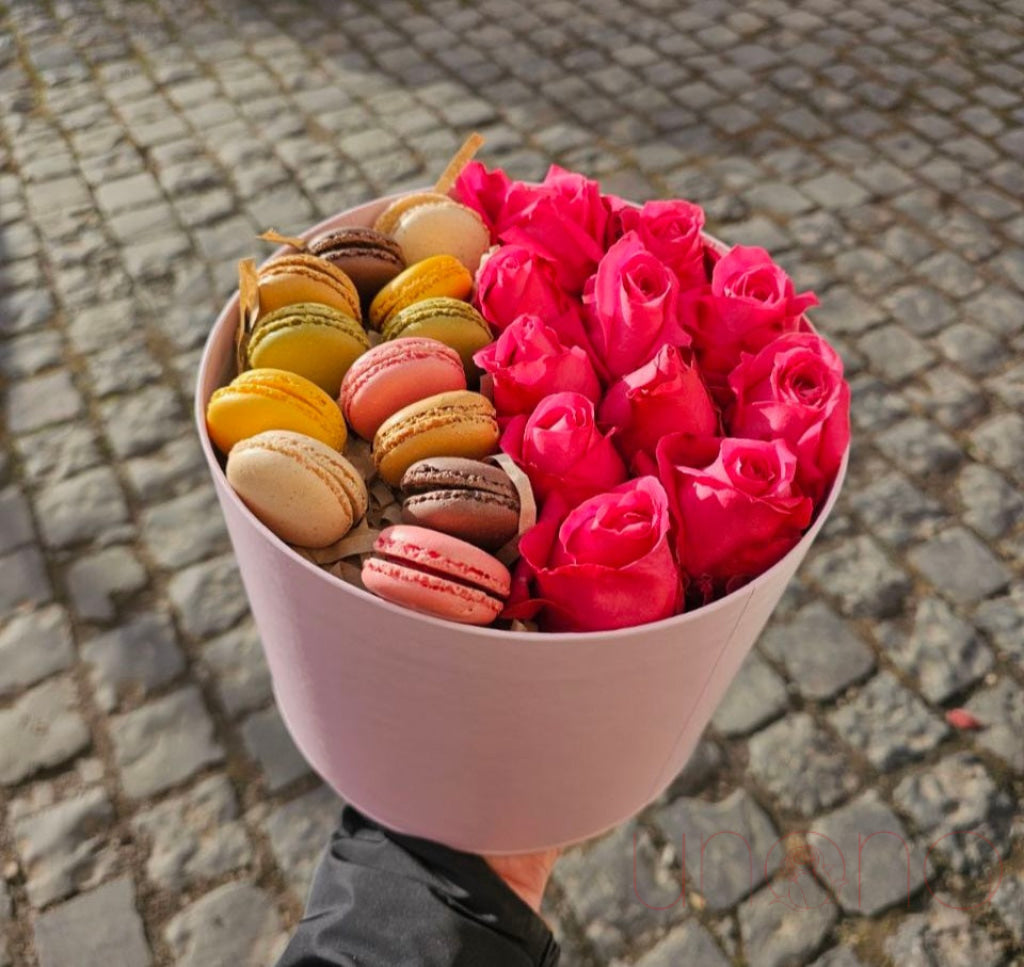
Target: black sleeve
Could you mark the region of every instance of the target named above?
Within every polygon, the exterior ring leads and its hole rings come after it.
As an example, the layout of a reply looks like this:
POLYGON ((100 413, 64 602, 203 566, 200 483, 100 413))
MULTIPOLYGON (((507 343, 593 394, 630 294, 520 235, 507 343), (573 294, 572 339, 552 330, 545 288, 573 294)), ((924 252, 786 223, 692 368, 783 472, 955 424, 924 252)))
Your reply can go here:
POLYGON ((559 958, 559 947, 542 919, 505 884, 480 856, 456 851, 426 840, 403 836, 382 828, 351 807, 344 806, 339 826, 316 868, 305 913, 277 967, 545 967, 555 967, 559 958))

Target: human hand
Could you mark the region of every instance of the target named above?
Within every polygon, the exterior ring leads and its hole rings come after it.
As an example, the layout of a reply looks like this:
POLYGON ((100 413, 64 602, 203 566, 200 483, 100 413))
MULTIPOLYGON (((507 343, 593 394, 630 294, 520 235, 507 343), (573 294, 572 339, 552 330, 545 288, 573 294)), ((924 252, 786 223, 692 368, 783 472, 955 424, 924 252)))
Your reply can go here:
POLYGON ((555 862, 560 854, 560 850, 556 848, 529 854, 513 855, 482 856, 486 862, 526 904, 539 913, 544 891, 555 862))

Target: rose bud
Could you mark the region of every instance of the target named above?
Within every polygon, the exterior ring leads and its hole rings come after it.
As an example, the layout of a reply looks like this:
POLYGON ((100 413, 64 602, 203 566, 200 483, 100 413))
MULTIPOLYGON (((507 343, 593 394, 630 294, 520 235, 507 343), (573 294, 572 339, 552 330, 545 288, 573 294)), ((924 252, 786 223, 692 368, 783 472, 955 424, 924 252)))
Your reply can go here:
POLYGON ((484 371, 491 374, 493 383, 493 400, 500 419, 522 413, 529 415, 543 398, 558 391, 576 392, 596 403, 601 396, 601 388, 591 362, 585 351, 577 346, 568 347, 563 344, 556 331, 535 315, 521 315, 509 324, 494 342, 475 354, 474 361, 484 371))
POLYGON ((528 185, 519 181, 513 184, 506 198, 502 222, 499 226, 499 236, 502 243, 521 245, 548 259, 555 265, 559 285, 569 295, 578 295, 602 256, 605 231, 608 213, 597 182, 552 165, 542 185, 528 185))
POLYGON ((637 232, 629 232, 616 242, 605 255, 584 293, 584 323, 594 354, 599 374, 608 377, 619 377, 648 362, 663 345, 687 346, 691 341, 678 322, 678 282, 672 272, 655 256, 645 248, 637 232))
POLYGON ((555 490, 559 491, 570 507, 625 480, 627 475, 626 468, 611 441, 596 426, 594 402, 578 392, 560 392, 548 396, 539 402, 530 416, 518 415, 509 420, 499 445, 526 473, 538 498, 542 501, 555 490))
MULTIPOLYGON (((558 285, 554 264, 534 251, 520 245, 505 245, 484 256, 477 273, 474 301, 481 314, 498 332, 502 331, 517 317, 524 314, 535 315, 557 328, 559 319, 579 314, 576 306, 558 285)), ((572 327, 579 327, 579 322, 572 322, 572 327)))
POLYGON ((707 284, 704 260, 704 246, 701 234, 706 216, 700 206, 684 200, 647 201, 642 207, 626 206, 616 211, 623 232, 636 231, 645 247, 674 273, 682 290, 707 284))
POLYGON ((606 429, 617 429, 612 440, 629 465, 641 450, 653 460, 656 446, 662 437, 679 431, 698 436, 714 436, 718 428, 718 413, 697 370, 692 364, 690 351, 667 345, 662 347, 651 361, 623 377, 610 387, 599 407, 599 425, 606 429))
POLYGON ((779 335, 804 329, 803 312, 819 302, 813 292, 796 293, 791 279, 763 248, 735 246, 714 265, 710 286, 699 292, 690 293, 681 308, 687 327, 691 330, 701 369, 710 386, 725 387, 729 373, 739 362, 742 352, 755 353, 779 335))
POLYGON ((784 441, 761 441, 731 438, 693 438, 681 433, 664 438, 656 449, 660 478, 669 496, 675 525, 677 558, 684 573, 693 580, 711 579, 717 587, 732 589, 763 572, 793 548, 812 519, 813 503, 795 486, 796 457, 784 441))
POLYGON ((663 619, 676 613, 681 607, 681 580, 670 550, 668 498, 656 477, 644 476, 589 498, 563 517, 566 505, 558 493, 545 505, 540 521, 520 538, 519 590, 532 593, 535 599, 510 606, 506 613, 525 615, 536 613, 540 627, 547 631, 584 632, 629 627, 663 619))
POLYGON ((487 226, 493 241, 497 236, 497 228, 503 217, 505 202, 511 183, 504 171, 500 169, 489 170, 478 161, 472 160, 465 166, 456 180, 452 194, 456 200, 477 211, 487 226))
POLYGON ((836 352, 815 333, 789 333, 776 338, 755 355, 746 355, 730 375, 729 382, 736 401, 729 420, 731 434, 761 440, 783 440, 797 456, 796 480, 802 491, 817 501, 821 499, 834 478, 850 439, 850 390, 844 378, 842 361, 836 352))

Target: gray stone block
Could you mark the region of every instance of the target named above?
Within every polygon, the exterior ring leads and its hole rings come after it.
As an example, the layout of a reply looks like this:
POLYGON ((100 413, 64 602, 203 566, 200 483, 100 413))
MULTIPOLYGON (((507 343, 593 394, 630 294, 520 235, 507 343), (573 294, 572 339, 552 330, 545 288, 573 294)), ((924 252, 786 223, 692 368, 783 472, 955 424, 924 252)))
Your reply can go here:
POLYGON ((268 836, 275 859, 293 893, 301 900, 305 900, 316 863, 327 845, 330 835, 337 826, 343 802, 327 786, 321 786, 272 812, 262 823, 268 836))
POLYGON ((958 603, 972 604, 992 595, 1010 583, 1011 573, 977 538, 963 527, 953 527, 911 550, 908 556, 910 561, 935 587, 958 603))
POLYGON ((252 884, 242 882, 224 884, 192 903, 170 920, 164 930, 164 936, 180 967, 209 967, 213 965, 230 964, 234 967, 261 967, 276 960, 283 951, 288 937, 281 932, 281 921, 271 895, 252 884))
POLYGON ((37 484, 54 483, 73 476, 102 462, 102 458, 93 433, 89 427, 78 424, 54 426, 30 435, 16 438, 15 445, 21 457, 26 478, 37 484))
POLYGON ((143 798, 167 789, 190 777, 206 766, 223 760, 224 752, 214 736, 214 727, 203 704, 198 688, 188 686, 168 695, 150 702, 138 709, 110 719, 110 731, 114 746, 114 753, 125 791, 131 798, 143 798))
POLYGON ((808 714, 799 713, 783 719, 753 736, 749 741, 750 759, 748 768, 751 775, 786 807, 806 816, 810 816, 839 803, 858 788, 859 781, 838 744, 814 723, 808 714))
POLYGON ((953 908, 956 904, 955 898, 940 895, 941 903, 933 903, 927 913, 919 913, 895 922, 889 935, 884 941, 883 949, 892 962, 907 967, 931 967, 936 964, 945 967, 996 967, 1004 962, 1004 951, 968 913, 953 908))
POLYGON ((610 963, 621 958, 636 944, 642 945, 686 918, 688 906, 681 875, 672 871, 651 843, 649 835, 633 820, 585 849, 572 851, 560 859, 553 875, 586 936, 603 962, 610 963))
POLYGON ((40 916, 34 925, 35 944, 41 967, 67 967, 70 963, 82 967, 150 967, 154 960, 147 943, 142 921, 137 910, 134 888, 129 877, 121 877, 50 910, 40 916))
POLYGON ((992 687, 975 693, 965 707, 985 726, 975 737, 976 742, 1004 760, 1013 772, 1024 775, 1024 690, 1008 677, 1003 677, 992 687))
POLYGON ((145 872, 154 883, 172 892, 179 892, 198 883, 216 878, 245 866, 252 861, 252 850, 244 827, 238 816, 237 800, 227 776, 213 775, 181 795, 164 800, 150 809, 138 814, 133 821, 136 831, 151 844, 145 872))
POLYGON ((35 500, 37 516, 44 541, 49 547, 64 547, 92 538, 110 534, 110 530, 128 522, 128 511, 117 480, 112 470, 107 467, 97 467, 45 486, 35 500))
POLYGON ((116 455, 120 458, 134 457, 149 452, 180 434, 183 420, 183 414, 176 394, 170 389, 160 386, 152 386, 132 394, 110 398, 100 405, 107 436, 116 455))
POLYGON ((872 651, 853 630, 849 623, 842 620, 823 602, 813 602, 800 610, 787 624, 773 624, 763 633, 758 646, 767 655, 785 666, 786 672, 804 696, 818 700, 829 699, 854 682, 863 678, 873 670, 876 661, 872 651))
POLYGON ((171 579, 168 590, 171 601, 177 611, 182 628, 189 634, 201 638, 221 632, 232 626, 248 609, 248 604, 233 555, 224 555, 192 566, 176 573, 171 579))
POLYGON ((5 696, 33 684, 54 673, 68 668, 74 662, 74 651, 70 626, 65 609, 55 604, 14 614, 0 632, 0 696, 5 696))
POLYGON ((46 682, 27 692, 9 707, 0 711, 0 783, 15 784, 42 769, 62 764, 87 746, 91 740, 88 729, 76 707, 78 699, 73 682, 65 677, 46 682))
POLYGON ((786 967, 791 964, 804 962, 819 946, 837 919, 836 907, 829 896, 809 874, 803 874, 796 881, 776 880, 766 890, 762 890, 741 904, 738 914, 741 934, 751 967, 786 967))
POLYGON ((1011 591, 1009 595, 985 602, 977 609, 976 619, 981 628, 989 634, 999 650, 1012 659, 1024 663, 1024 585, 1017 584, 1011 591))
POLYGON ((194 491, 147 509, 142 516, 143 537, 152 556, 162 568, 177 569, 226 549, 228 545, 227 534, 213 488, 207 484, 194 491))
POLYGON ((8 389, 6 395, 7 426, 10 433, 24 434, 51 424, 71 420, 82 412, 83 404, 82 398, 72 382, 70 373, 63 369, 15 382, 8 389))
POLYGON ((785 682, 753 652, 745 661, 712 718, 712 726, 723 735, 730 736, 746 734, 758 728, 782 713, 788 705, 788 697, 785 682))
POLYGON ((709 910, 716 911, 727 910, 766 881, 766 877, 777 869, 781 858, 777 849, 772 849, 778 837, 770 819, 744 790, 737 789, 720 802, 710 803, 685 797, 657 810, 652 817, 676 852, 683 850, 689 890, 695 890, 703 896, 709 910))
POLYGON ((241 726, 242 737, 250 756, 258 762, 267 790, 275 792, 310 772, 310 767, 292 740, 275 705, 249 717, 241 726))
POLYGON ((167 615, 151 612, 131 618, 110 631, 89 640, 82 646, 82 657, 89 667, 89 674, 98 705, 108 712, 125 700, 137 701, 154 689, 171 681, 185 669, 185 659, 176 642, 172 623, 167 615))
POLYGON ((898 614, 903 608, 912 588, 909 576, 890 561, 869 537, 857 537, 846 541, 834 548, 818 553, 807 563, 806 570, 816 583, 839 600, 842 610, 852 617, 884 618, 898 614))
POLYGON ((639 960, 635 962, 635 967, 678 967, 685 964, 701 965, 699 967, 729 967, 730 961, 716 945, 711 935, 698 922, 690 921, 675 929, 639 960))
POLYGON ((117 851, 107 835, 115 813, 102 788, 90 788, 71 799, 21 818, 13 823, 14 840, 26 878, 26 887, 29 899, 34 907, 39 908, 84 889, 91 889, 112 872, 117 862, 117 851))
POLYGON ((14 486, 9 486, 0 491, 0 554, 4 554, 18 547, 34 541, 34 532, 28 503, 19 489, 14 486))
POLYGON ((118 602, 147 585, 148 577, 145 569, 132 549, 126 546, 120 545, 80 557, 71 564, 66 575, 67 585, 76 613, 83 619, 97 621, 108 621, 115 616, 118 602))

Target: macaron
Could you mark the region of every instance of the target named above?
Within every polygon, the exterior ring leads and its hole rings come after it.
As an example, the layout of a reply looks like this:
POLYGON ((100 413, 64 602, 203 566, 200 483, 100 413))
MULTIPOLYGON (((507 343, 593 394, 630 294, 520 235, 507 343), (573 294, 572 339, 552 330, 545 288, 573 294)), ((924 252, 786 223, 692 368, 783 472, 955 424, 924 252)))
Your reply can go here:
POLYGON ((440 456, 457 456, 479 459, 496 451, 499 438, 499 430, 493 404, 481 394, 469 391, 455 391, 438 394, 411 404, 397 411, 382 423, 375 434, 372 447, 373 459, 381 479, 396 487, 410 465, 421 459, 440 456))
POLYGON ((269 430, 240 441, 230 451, 225 468, 228 482, 253 514, 281 539, 289 543, 312 548, 325 547, 341 539, 367 511, 368 493, 361 475, 349 461, 335 450, 318 440, 303 434, 284 430, 269 430))
POLYGON ((459 299, 441 296, 419 300, 393 313, 383 327, 382 334, 385 341, 404 336, 416 336, 433 338, 454 349, 460 356, 469 381, 474 385, 479 377, 479 370, 473 360, 474 354, 492 342, 494 337, 486 320, 472 305, 459 299))
POLYGON ((207 427, 211 440, 222 453, 227 454, 240 441, 268 430, 290 430, 312 436, 338 452, 343 448, 347 439, 347 429, 336 401, 316 384, 297 374, 270 368, 258 368, 242 372, 228 385, 214 391, 207 406, 206 417, 207 427))
POLYGON ((520 500, 515 485, 502 469, 490 463, 454 457, 437 457, 417 461, 408 468, 402 478, 400 485, 405 497, 402 506, 402 518, 404 522, 440 531, 488 549, 499 548, 513 538, 519 530, 520 500))
POLYGON ((369 309, 370 325, 380 331, 393 314, 410 304, 428 298, 443 296, 465 300, 470 294, 473 283, 473 276, 463 264, 452 255, 442 254, 430 257, 411 265, 383 287, 374 298, 369 309))
POLYGON ((435 192, 422 192, 404 196, 391 203, 378 218, 375 228, 392 236, 400 246, 407 263, 411 264, 436 254, 449 254, 455 256, 474 275, 483 255, 491 245, 490 232, 480 215, 472 209, 445 195, 435 192))
POLYGON ((437 617, 472 625, 488 625, 499 615, 510 592, 511 576, 507 568, 491 555, 469 543, 439 532, 408 525, 394 525, 381 531, 374 544, 374 552, 362 566, 362 579, 365 587, 385 600, 437 617))
POLYGON ((248 341, 247 355, 250 366, 256 368, 273 368, 296 373, 310 380, 332 396, 337 396, 343 377, 356 359, 370 348, 370 342, 360 322, 336 308, 319 303, 298 303, 280 308, 258 318, 248 341))
POLYGON ((285 306, 300 303, 315 302, 331 306, 357 320, 362 320, 359 293, 351 279, 341 270, 326 260, 305 252, 281 256, 260 268, 257 276, 260 313, 268 313, 285 306))
POLYGON ((340 228, 314 238, 308 243, 308 251, 341 269, 354 283, 364 304, 368 304, 380 289, 406 268, 407 263, 403 255, 401 246, 390 236, 370 228, 349 226, 340 228))
POLYGON ((372 441, 379 426, 391 415, 409 404, 439 393, 467 389, 467 383, 463 363, 456 351, 434 339, 408 337, 379 344, 362 355, 354 362, 342 381, 339 396, 342 412, 349 426, 362 438, 372 441))

